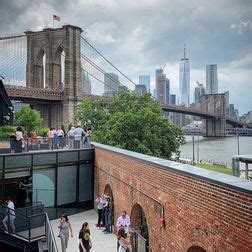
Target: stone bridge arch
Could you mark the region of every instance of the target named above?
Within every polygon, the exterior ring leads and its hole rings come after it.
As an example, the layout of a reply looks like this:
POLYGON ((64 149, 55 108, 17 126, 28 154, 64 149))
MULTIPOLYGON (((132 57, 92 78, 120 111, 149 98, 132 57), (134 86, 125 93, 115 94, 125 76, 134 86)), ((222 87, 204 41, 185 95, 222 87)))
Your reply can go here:
POLYGON ((196 245, 191 246, 188 250, 187 248, 187 252, 206 252, 206 251, 203 247, 196 245))

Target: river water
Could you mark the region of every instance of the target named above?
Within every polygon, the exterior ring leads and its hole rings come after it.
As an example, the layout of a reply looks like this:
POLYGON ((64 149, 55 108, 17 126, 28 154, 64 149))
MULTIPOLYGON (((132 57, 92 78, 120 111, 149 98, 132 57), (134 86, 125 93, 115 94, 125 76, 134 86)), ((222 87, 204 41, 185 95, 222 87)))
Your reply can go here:
MULTIPOLYGON (((239 144, 239 150, 240 154, 252 154, 252 137, 242 136, 238 138, 235 136, 230 136, 223 138, 207 138, 200 136, 194 136, 194 149, 195 161, 197 161, 197 157, 200 160, 209 160, 215 162, 227 163, 230 168, 232 165, 232 157, 238 154, 238 142, 239 144)), ((185 158, 192 159, 193 155, 193 145, 192 136, 186 136, 186 144, 180 147, 181 153, 181 157, 185 158)))

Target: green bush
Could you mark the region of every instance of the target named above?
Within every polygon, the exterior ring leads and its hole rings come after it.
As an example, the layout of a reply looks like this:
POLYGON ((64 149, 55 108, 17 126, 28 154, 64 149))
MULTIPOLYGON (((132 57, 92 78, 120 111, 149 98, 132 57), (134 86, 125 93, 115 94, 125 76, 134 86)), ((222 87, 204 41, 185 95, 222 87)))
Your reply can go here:
POLYGON ((36 130, 36 134, 39 136, 44 137, 46 137, 49 130, 49 128, 40 128, 36 130))
POLYGON ((16 130, 16 126, 4 125, 6 126, 0 126, 0 139, 7 138, 9 138, 14 131, 16 130))

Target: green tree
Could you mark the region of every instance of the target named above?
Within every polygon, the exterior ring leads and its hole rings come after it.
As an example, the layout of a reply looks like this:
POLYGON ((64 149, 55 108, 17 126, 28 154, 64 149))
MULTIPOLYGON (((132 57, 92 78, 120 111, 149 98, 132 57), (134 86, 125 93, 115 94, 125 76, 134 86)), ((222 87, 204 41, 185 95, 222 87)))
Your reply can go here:
POLYGON ((79 122, 80 122, 87 127, 91 127, 95 131, 97 130, 99 125, 101 125, 102 121, 107 117, 106 106, 103 99, 92 100, 87 98, 84 98, 82 102, 78 104, 76 116, 75 120, 79 122))
POLYGON ((102 143, 146 154, 164 158, 170 158, 173 153, 178 153, 179 147, 184 141, 184 136, 182 130, 177 126, 170 124, 164 114, 158 102, 154 101, 149 94, 141 95, 141 96, 134 93, 122 92, 109 104, 107 109, 104 109, 104 102, 101 100, 97 101, 85 100, 79 106, 77 116, 77 120, 84 122, 89 122, 93 126, 93 140, 102 143))
POLYGON ((28 107, 23 107, 23 108, 15 113, 15 118, 16 124, 17 124, 24 127, 28 132, 33 131, 42 124, 43 120, 40 115, 39 111, 32 109, 28 107))

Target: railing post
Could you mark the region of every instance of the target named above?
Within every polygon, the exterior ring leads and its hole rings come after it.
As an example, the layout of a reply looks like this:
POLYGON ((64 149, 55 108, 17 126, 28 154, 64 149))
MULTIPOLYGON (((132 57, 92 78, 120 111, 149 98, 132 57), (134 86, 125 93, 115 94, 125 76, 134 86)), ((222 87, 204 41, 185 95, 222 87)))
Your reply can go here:
POLYGON ((31 217, 26 217, 28 218, 28 222, 29 226, 28 225, 29 239, 29 243, 31 239, 31 227, 30 223, 31 217))

